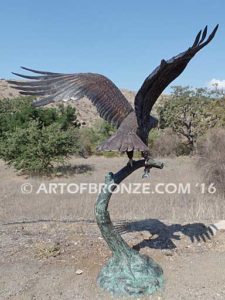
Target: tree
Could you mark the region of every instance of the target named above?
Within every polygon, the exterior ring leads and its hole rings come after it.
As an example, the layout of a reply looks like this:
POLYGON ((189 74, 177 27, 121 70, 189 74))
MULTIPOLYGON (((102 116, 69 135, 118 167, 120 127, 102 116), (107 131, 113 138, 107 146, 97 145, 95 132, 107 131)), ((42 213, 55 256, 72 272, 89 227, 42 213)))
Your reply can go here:
POLYGON ((172 96, 160 106, 158 107, 158 111, 160 124, 160 128, 164 129, 168 127, 172 128, 174 132, 184 139, 191 151, 194 151, 196 147, 196 142, 198 137, 206 133, 208 129, 218 126, 225 126, 225 100, 215 98, 215 93, 206 89, 201 88, 195 89, 191 89, 187 87, 174 86, 172 96), (223 110, 220 109, 222 105, 223 110))

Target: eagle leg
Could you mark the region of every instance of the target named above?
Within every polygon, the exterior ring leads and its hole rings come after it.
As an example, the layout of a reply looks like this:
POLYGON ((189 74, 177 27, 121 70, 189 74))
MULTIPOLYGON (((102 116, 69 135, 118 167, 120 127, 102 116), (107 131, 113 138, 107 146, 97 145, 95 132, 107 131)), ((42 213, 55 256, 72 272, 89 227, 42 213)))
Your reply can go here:
POLYGON ((128 163, 132 168, 133 166, 133 153, 135 152, 131 151, 126 151, 127 155, 129 159, 128 163))
POLYGON ((143 156, 145 160, 145 164, 144 173, 142 176, 142 178, 149 178, 150 176, 150 171, 151 167, 147 164, 147 162, 150 157, 150 155, 148 151, 144 151, 146 152, 142 152, 142 156, 143 156))

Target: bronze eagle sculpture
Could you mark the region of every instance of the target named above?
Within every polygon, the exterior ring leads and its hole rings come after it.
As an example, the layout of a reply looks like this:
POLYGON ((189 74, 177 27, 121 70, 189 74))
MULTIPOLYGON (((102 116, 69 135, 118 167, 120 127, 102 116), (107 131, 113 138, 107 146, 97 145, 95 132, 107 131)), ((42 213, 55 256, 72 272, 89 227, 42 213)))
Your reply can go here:
MULTIPOLYGON (((64 101, 72 99, 78 100, 85 96, 95 105, 100 116, 107 121, 116 126, 118 130, 107 140, 98 147, 98 151, 115 151, 126 152, 129 158, 132 167, 133 151, 140 151, 146 161, 149 157, 148 138, 149 132, 152 128, 157 126, 158 120, 150 115, 153 106, 160 95, 167 86, 176 78, 181 74, 189 62, 199 50, 206 46, 214 37, 219 25, 217 25, 207 39, 207 25, 202 32, 201 30, 197 35, 192 46, 185 51, 167 61, 163 59, 158 67, 147 77, 136 95, 133 108, 121 92, 113 82, 103 75, 92 73, 82 73, 66 74, 43 71, 39 71, 23 67, 21 68, 39 75, 34 76, 24 75, 16 73, 12 74, 31 80, 25 81, 8 81, 14 88, 19 90, 21 95, 31 95, 41 97, 40 99, 33 102, 34 107, 43 106, 53 102, 64 101)), ((146 166, 144 176, 146 177, 150 171, 146 166)))

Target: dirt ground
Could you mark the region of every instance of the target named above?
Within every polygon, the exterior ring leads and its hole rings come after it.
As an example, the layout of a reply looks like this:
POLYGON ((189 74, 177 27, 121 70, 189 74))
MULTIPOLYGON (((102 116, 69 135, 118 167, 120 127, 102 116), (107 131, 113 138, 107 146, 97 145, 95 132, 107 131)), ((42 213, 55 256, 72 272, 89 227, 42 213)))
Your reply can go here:
MULTIPOLYGON (((17 176, 13 170, 8 168, 1 162, 0 167, 1 184, 0 219, 0 299, 21 300, 36 299, 40 300, 103 299, 116 299, 100 289, 96 284, 96 278, 99 271, 111 254, 94 221, 93 209, 96 195, 44 194, 36 194, 34 191, 28 195, 21 192, 21 185, 28 182, 32 184, 35 189, 42 181, 46 183, 55 182, 81 182, 85 180, 89 182, 102 182, 105 172, 110 170, 114 171, 122 167, 126 159, 122 158, 105 159, 99 158, 90 158, 86 161, 79 159, 72 159, 74 173, 57 178, 30 178, 23 176, 17 176)), ((208 225, 217 221, 223 217, 223 199, 219 199, 219 195, 200 195, 198 190, 194 190, 190 195, 143 195, 123 195, 117 200, 111 200, 110 212, 115 225, 129 245, 142 253, 150 256, 162 266, 166 280, 164 290, 153 296, 140 297, 140 299, 190 300, 203 299, 209 300, 216 299, 225 300, 225 232, 210 229, 208 225), (156 209, 157 203, 160 208, 156 209)), ((193 160, 187 159, 167 159, 165 170, 155 170, 152 175, 152 182, 169 182, 172 178, 175 182, 200 181, 199 176, 194 168, 193 160)), ((132 181, 139 180, 143 171, 139 170, 128 179, 132 181)))

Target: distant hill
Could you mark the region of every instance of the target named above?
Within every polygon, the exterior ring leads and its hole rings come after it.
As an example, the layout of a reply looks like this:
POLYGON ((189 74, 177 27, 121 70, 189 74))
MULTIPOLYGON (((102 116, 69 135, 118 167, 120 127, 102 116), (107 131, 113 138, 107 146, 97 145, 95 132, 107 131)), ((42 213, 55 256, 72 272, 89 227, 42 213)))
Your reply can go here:
MULTIPOLYGON (((77 101, 70 101, 69 103, 77 109, 78 117, 78 119, 82 122, 84 122, 87 126, 91 126, 97 120, 100 118, 95 107, 90 101, 90 100, 85 97, 77 101)), ((8 83, 4 80, 0 80, 0 99, 9 98, 14 98, 19 96, 20 95, 18 91, 18 90, 11 88, 8 83)), ((121 91, 127 99, 131 104, 133 107, 134 105, 134 100, 136 93, 135 91, 131 91, 126 89, 121 89, 121 91)), ((156 109, 157 105, 162 102, 165 97, 167 97, 168 96, 164 96, 159 98, 153 110, 153 114, 157 116, 156 109)))
POLYGON ((9 98, 14 98, 19 96, 19 92, 16 90, 11 88, 8 83, 4 80, 0 80, 0 99, 9 98))

